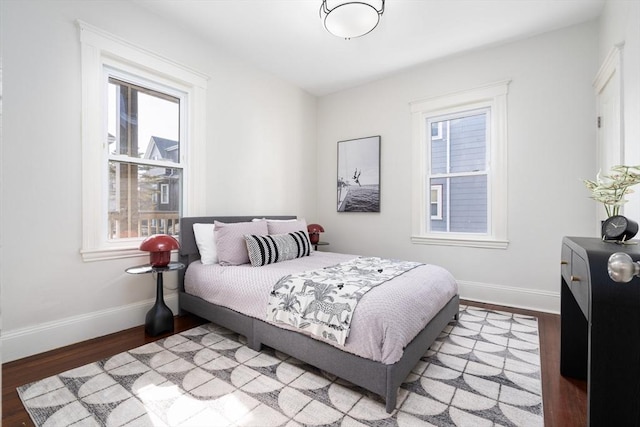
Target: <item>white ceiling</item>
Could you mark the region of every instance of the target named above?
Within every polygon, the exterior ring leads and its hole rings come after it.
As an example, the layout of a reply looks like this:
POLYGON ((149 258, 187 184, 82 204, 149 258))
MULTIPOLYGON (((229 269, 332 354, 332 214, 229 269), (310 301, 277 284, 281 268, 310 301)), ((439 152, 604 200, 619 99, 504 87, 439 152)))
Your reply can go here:
POLYGON ((132 0, 136 3, 197 33, 215 46, 233 55, 319 96, 362 84, 428 61, 487 46, 515 40, 587 21, 597 18, 606 0, 388 0, 380 23, 374 31, 360 38, 346 40, 338 38, 326 32, 319 16, 320 0, 132 0))

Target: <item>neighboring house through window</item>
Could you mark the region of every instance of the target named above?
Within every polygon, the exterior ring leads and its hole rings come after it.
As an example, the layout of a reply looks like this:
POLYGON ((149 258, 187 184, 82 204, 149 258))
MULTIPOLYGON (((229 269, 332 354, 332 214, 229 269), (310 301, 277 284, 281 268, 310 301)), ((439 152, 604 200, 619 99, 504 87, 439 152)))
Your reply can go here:
POLYGON ((186 215, 194 215, 202 211, 201 188, 204 153, 206 76, 147 51, 89 25, 79 22, 82 51, 83 124, 83 257, 87 261, 139 255, 138 246, 147 235, 162 233, 176 235, 179 231, 179 217, 186 215))
POLYGON ((506 202, 506 98, 509 82, 502 82, 489 86, 411 103, 414 139, 413 148, 414 160, 413 223, 412 239, 413 243, 502 248, 507 247, 506 222, 507 207, 506 202))

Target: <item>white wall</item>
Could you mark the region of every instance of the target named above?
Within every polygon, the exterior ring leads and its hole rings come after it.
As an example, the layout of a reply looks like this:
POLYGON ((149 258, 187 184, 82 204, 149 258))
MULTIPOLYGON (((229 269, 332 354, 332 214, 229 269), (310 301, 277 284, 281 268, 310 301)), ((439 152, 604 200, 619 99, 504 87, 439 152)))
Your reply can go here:
MULTIPOLYGON (((81 94, 80 43, 75 20, 79 19, 210 76, 207 98, 207 172, 206 211, 192 214, 292 214, 313 219, 316 207, 314 163, 308 162, 315 155, 316 99, 302 90, 226 56, 171 22, 156 17, 133 3, 119 1, 3 0, 1 4, 3 64, 2 243, 1 297, 3 361, 10 360, 142 324, 145 312, 153 302, 155 287, 152 275, 134 276, 124 273, 126 267, 147 262, 147 257, 84 263, 81 258, 81 94)), ((166 298, 175 311, 176 295, 169 292, 166 298)), ((166 286, 175 285, 175 275, 167 275, 166 286)))
MULTIPOLYGON (((622 54, 623 104, 624 113, 623 120, 624 144, 624 164, 633 165, 640 165, 640 2, 633 0, 608 0, 600 17, 600 33, 598 58, 601 63, 615 45, 623 43, 622 54)), ((624 207, 624 215, 639 222, 640 218, 640 189, 636 188, 634 193, 628 197, 629 201, 624 207)))
POLYGON ((565 235, 592 235, 596 212, 580 179, 593 177, 595 160, 595 99, 591 83, 598 69, 597 52, 597 23, 589 23, 528 39, 427 64, 383 80, 321 98, 318 103, 318 216, 326 231, 323 236, 333 251, 395 257, 442 265, 450 270, 460 283, 463 298, 559 312, 560 258, 561 239, 565 235), (409 105, 411 101, 480 86, 505 79, 511 80, 508 102, 508 250, 480 249, 411 244, 411 131, 409 105), (381 213, 336 213, 336 141, 381 134, 381 213))

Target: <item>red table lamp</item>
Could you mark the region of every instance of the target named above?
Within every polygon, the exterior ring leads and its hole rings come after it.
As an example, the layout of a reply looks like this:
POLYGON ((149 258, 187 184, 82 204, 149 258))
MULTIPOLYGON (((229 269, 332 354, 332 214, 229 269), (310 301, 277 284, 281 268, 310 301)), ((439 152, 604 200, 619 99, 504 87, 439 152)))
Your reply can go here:
POLYGON ((153 267, 165 267, 170 263, 171 251, 179 248, 179 244, 177 240, 170 235, 162 234, 156 234, 148 237, 142 242, 139 248, 141 250, 150 252, 150 265, 153 267))
POLYGON ((321 225, 317 224, 309 224, 308 227, 308 231, 311 244, 317 244, 319 241, 319 233, 323 232, 325 231, 323 227, 321 225))

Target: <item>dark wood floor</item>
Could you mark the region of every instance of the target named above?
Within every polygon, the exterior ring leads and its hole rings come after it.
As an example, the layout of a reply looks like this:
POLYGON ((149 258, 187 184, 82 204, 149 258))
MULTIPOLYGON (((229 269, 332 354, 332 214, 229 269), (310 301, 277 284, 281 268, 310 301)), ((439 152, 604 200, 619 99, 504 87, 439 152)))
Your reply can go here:
MULTIPOLYGON (((6 427, 15 426, 34 426, 15 391, 18 386, 31 382, 120 353, 166 336, 150 337, 145 335, 143 325, 120 332, 4 364, 2 368, 2 425, 6 427)), ((502 307, 493 305, 463 302, 471 305, 531 315, 538 317, 541 346, 542 383, 545 426, 571 427, 586 426, 586 382, 564 378, 559 373, 560 335, 560 319, 558 315, 502 307)), ((191 328, 205 321, 195 316, 181 316, 175 318, 175 328, 177 332, 191 328)))

